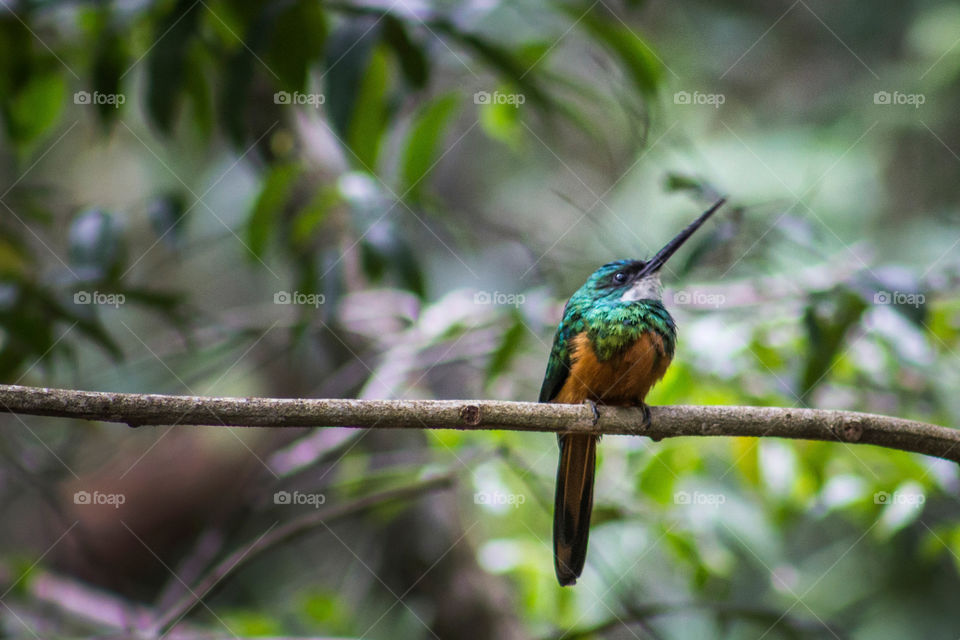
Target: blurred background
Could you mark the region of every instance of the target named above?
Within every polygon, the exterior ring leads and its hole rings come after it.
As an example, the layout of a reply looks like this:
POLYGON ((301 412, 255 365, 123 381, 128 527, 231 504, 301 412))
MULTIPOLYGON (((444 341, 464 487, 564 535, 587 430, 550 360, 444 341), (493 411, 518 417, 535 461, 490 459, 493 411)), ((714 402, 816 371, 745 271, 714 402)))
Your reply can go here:
MULTIPOLYGON (((722 193, 730 202, 667 268, 665 301, 680 326, 677 358, 650 404, 746 404, 863 410, 953 426, 960 414, 960 247, 956 178, 960 169, 960 5, 920 0, 859 5, 813 0, 758 2, 361 2, 188 0, 89 2, 0 0, 0 381, 7 383, 111 391, 231 396, 536 399, 562 303, 597 266, 616 258, 647 257, 722 193)), ((588 566, 576 588, 557 587, 551 560, 552 497, 557 448, 552 434, 327 429, 151 428, 5 415, 0 420, 0 637, 26 638, 160 636, 176 638, 282 636, 366 638, 956 638, 960 550, 957 467, 944 461, 867 446, 727 438, 663 441, 609 436, 602 443, 588 566)))

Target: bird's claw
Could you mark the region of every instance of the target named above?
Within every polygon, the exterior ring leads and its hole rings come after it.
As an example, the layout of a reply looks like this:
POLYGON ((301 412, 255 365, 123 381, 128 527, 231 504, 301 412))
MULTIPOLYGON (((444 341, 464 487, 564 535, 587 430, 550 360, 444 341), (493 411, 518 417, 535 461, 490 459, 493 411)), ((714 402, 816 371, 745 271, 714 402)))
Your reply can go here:
POLYGON ((590 399, 586 399, 584 403, 589 405, 591 409, 593 416, 592 422, 593 426, 596 426, 598 422, 600 417, 598 407, 596 402, 590 399))
POLYGON ((643 416, 641 427, 644 429, 648 429, 651 425, 651 414, 650 407, 646 403, 641 401, 637 406, 639 407, 642 412, 643 416))

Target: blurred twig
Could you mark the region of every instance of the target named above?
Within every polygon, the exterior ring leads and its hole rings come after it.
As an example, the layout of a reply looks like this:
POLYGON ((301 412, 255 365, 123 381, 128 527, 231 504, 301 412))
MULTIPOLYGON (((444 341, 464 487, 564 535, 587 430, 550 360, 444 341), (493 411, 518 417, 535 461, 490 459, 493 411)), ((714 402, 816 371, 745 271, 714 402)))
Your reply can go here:
POLYGON ((154 627, 163 635, 191 611, 228 575, 262 553, 300 534, 318 527, 325 527, 332 521, 359 513, 387 502, 408 499, 439 489, 451 486, 456 475, 453 471, 420 482, 371 494, 350 502, 318 510, 275 528, 233 552, 212 568, 189 593, 159 616, 154 627))
POLYGON ((745 406, 653 406, 651 425, 644 427, 640 408, 602 407, 596 424, 589 406, 523 402, 464 400, 383 400, 240 398, 112 393, 0 385, 0 410, 19 414, 77 418, 139 425, 188 425, 281 427, 328 426, 368 427, 382 429, 433 429, 498 430, 587 433, 602 435, 643 435, 655 440, 683 436, 724 436, 773 437, 869 444, 929 455, 960 463, 960 430, 900 418, 849 411, 745 406))

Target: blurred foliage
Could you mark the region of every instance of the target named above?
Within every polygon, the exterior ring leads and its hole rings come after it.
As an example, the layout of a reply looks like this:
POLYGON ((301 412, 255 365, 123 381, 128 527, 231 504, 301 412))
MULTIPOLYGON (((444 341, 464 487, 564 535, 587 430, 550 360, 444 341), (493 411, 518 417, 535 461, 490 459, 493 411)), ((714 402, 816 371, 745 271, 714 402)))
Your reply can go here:
MULTIPOLYGON (((871 411, 953 426, 960 416, 957 171, 960 10, 953 4, 911 0, 868 11, 839 3, 494 2, 418 3, 233 0, 113 2, 19 1, 0 5, 0 381, 12 383, 145 392, 306 397, 535 398, 562 303, 597 265, 619 257, 648 255, 721 193, 731 202, 668 266, 666 301, 681 328, 677 358, 650 402, 806 406, 871 411)), ((608 437, 601 447, 588 569, 574 590, 556 586, 549 547, 556 440, 543 434, 321 430, 138 430, 6 416, 0 452, 0 505, 8 523, 0 537, 0 628, 4 637, 69 637, 121 633, 146 611, 167 612, 215 561, 314 507, 276 502, 277 490, 324 497, 324 509, 444 471, 458 474, 458 488, 333 522, 242 565, 185 618, 177 633, 421 637, 884 638, 957 636, 951 597, 960 586, 960 479, 954 465, 909 454, 846 444, 702 438, 670 442, 608 437), (126 496, 117 509, 77 503, 77 490, 126 496)))

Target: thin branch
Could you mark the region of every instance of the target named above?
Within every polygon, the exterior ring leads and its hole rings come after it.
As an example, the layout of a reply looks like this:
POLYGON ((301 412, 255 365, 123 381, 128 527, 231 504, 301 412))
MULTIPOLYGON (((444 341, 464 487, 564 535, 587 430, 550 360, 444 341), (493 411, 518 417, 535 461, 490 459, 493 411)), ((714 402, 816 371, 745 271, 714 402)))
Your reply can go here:
POLYGON ((934 456, 960 463, 960 430, 905 419, 850 411, 744 406, 653 406, 651 426, 643 427, 639 408, 601 407, 599 420, 594 424, 589 406, 481 400, 378 400, 239 398, 110 393, 0 385, 0 411, 29 415, 63 417, 138 425, 186 425, 270 427, 320 427, 339 426, 363 428, 498 430, 589 433, 600 435, 641 435, 657 440, 669 437, 692 436, 726 436, 773 437, 869 444, 934 456))

